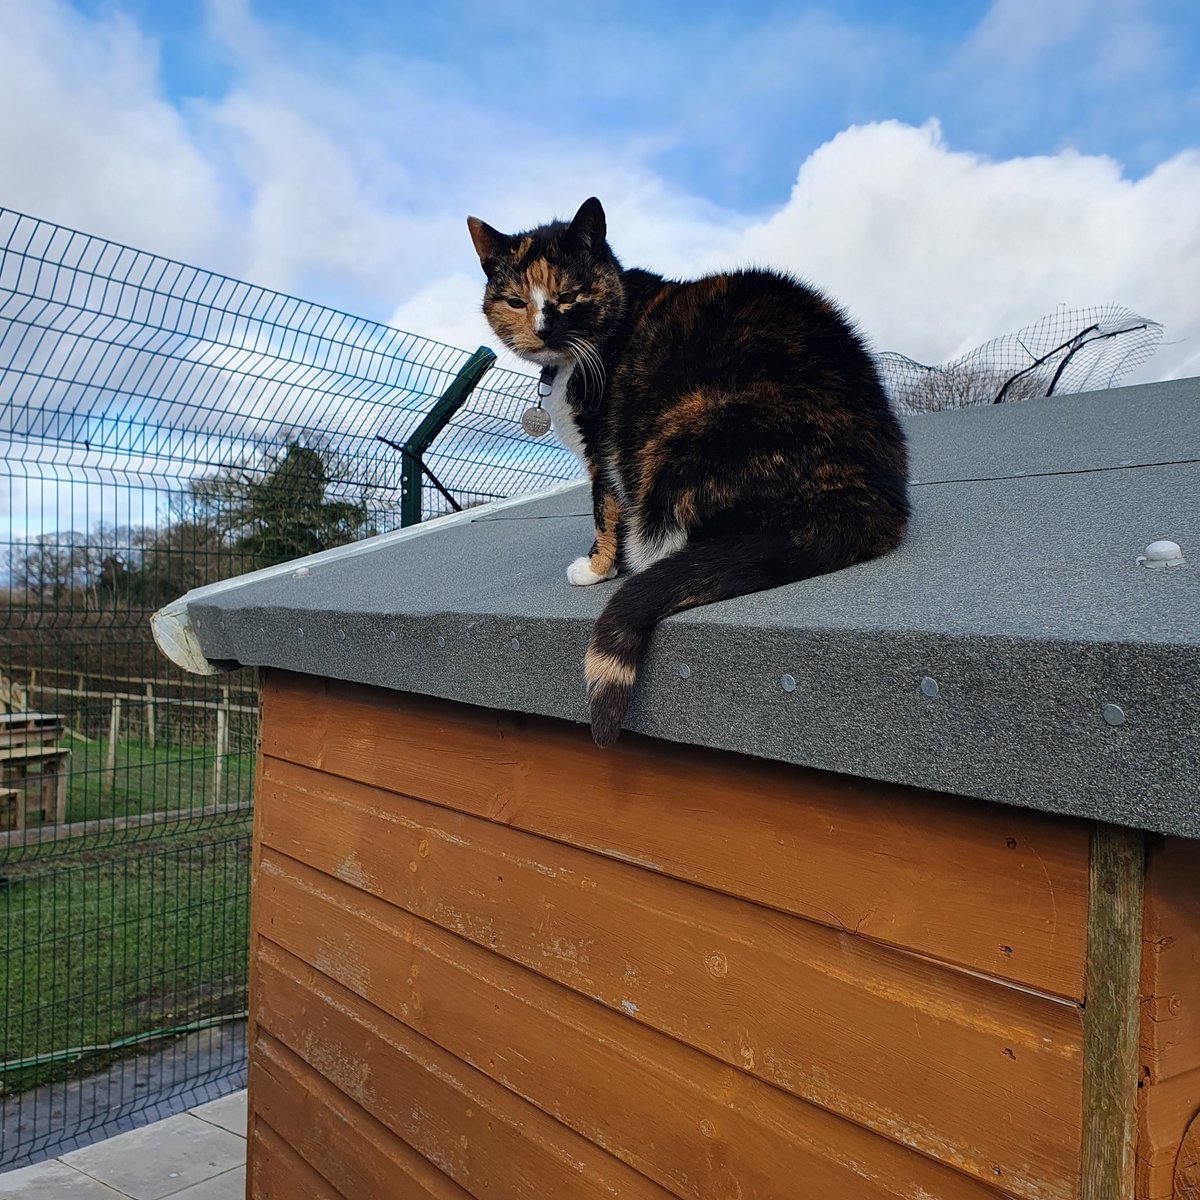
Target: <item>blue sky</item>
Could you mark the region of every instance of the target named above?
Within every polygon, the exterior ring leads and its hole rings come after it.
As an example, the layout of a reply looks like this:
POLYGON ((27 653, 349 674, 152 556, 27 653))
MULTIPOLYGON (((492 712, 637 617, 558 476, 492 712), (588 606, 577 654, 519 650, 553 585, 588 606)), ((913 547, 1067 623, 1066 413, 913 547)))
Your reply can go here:
POLYGON ((0 109, 10 117, 0 128, 0 203, 465 345, 489 338, 478 316, 479 273, 462 222, 470 211, 504 228, 569 214, 590 192, 605 200, 613 244, 623 259, 679 275, 754 261, 784 266, 834 293, 877 346, 937 362, 1064 306, 1122 303, 1168 325, 1157 373, 1200 373, 1200 305, 1191 282, 1200 269, 1200 6, 1189 0, 1024 0, 754 4, 621 0, 584 5, 456 0, 434 4, 263 0, 0 0, 0 109))
POLYGON ((479 313, 481 275, 464 226, 468 212, 510 229, 569 214, 591 193, 604 200, 612 244, 623 260, 679 277, 757 262, 793 271, 833 295, 875 347, 938 363, 1062 309, 1118 303, 1166 326, 1157 355, 1129 381, 1200 374, 1200 7, 1194 0, 998 0, 987 2, 725 4, 648 0, 549 5, 528 0, 400 3, 214 0, 0 0, 0 204, 468 348, 493 340, 479 313))
MULTIPOLYGON (((1200 121, 1200 6, 1185 2, 1095 4, 1064 0, 1051 4, 867 2, 741 5, 645 0, 550 7, 541 2, 388 4, 351 0, 333 4, 259 0, 250 6, 262 34, 330 76, 361 70, 419 74, 457 99, 511 113, 530 135, 636 143, 666 179, 723 203, 756 210, 780 200, 794 179, 798 158, 849 125, 894 119, 916 125, 937 116, 951 145, 994 157, 1055 153, 1065 148, 1116 157, 1135 175, 1195 142, 1200 121)), ((213 6, 198 2, 78 0, 77 9, 96 18, 122 10, 160 44, 163 89, 175 104, 219 99, 238 76, 237 58, 214 33, 213 6)))

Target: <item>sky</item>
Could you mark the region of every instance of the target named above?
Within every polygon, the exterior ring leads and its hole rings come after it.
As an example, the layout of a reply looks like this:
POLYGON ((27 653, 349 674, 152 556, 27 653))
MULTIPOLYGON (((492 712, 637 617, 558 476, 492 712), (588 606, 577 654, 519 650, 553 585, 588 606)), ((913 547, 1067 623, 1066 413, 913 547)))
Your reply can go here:
POLYGON ((1065 306, 1118 303, 1165 324, 1165 341, 1140 377, 1200 375, 1200 8, 1193 0, 1029 0, 752 4, 627 0, 580 5, 448 0, 436 4, 254 0, 0 0, 0 204, 470 348, 493 341, 478 311, 482 279, 464 224, 469 212, 507 230, 570 214, 591 193, 608 209, 610 240, 622 261, 681 277, 750 263, 785 267, 831 293, 876 347, 939 363, 1065 306))

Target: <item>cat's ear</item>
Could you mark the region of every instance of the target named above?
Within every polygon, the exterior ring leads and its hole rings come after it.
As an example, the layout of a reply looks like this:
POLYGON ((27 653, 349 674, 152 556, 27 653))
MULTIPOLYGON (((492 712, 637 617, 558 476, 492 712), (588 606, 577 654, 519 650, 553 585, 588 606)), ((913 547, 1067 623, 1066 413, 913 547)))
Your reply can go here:
POLYGON ((488 260, 507 256, 511 250, 512 240, 475 216, 469 216, 466 221, 474 246, 485 271, 488 260))
POLYGON ((606 236, 606 218, 600 201, 595 197, 591 197, 582 204, 572 221, 568 230, 568 237, 594 252, 598 252, 604 244, 606 236))

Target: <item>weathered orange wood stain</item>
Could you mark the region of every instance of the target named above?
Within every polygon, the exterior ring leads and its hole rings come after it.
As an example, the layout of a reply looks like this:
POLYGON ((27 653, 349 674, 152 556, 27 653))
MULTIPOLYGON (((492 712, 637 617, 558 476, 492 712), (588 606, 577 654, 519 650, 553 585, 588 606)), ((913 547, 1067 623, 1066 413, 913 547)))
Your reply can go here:
MULTIPOLYGON (((1076 1200, 1081 1176, 1082 988, 1087 949, 1088 824, 633 737, 598 757, 584 728, 275 672, 267 683, 256 811, 251 1026, 251 1197, 337 1197, 343 1200, 619 1197, 694 1200, 1076 1200)), ((1200 1106, 1200 860, 1195 844, 1153 842, 1146 877, 1137 1200, 1171 1200, 1178 1145, 1200 1106)))
POLYGON ((274 756, 505 823, 882 941, 1070 999, 1081 1000, 1086 937, 1088 833, 1085 825, 1051 816, 631 736, 599 759, 580 727, 290 675, 272 676, 266 699, 272 715, 264 730, 264 749, 274 756))
POLYGON ((319 1200, 349 1200, 309 1165, 294 1148, 260 1118, 249 1135, 248 1158, 254 1167, 247 1182, 247 1193, 251 1200, 319 1200))
POLYGON ((407 1200, 411 1197, 427 1197, 431 1200, 469 1200, 470 1195, 283 1045, 262 1032, 252 1048, 258 1078, 255 1102, 262 1120, 305 1159, 306 1163, 342 1196, 355 1200, 407 1200))
POLYGON ((454 936, 290 860, 268 854, 264 864, 264 913, 274 940, 304 962, 323 961, 336 970, 325 929, 350 930, 376 968, 369 982, 350 989, 680 1196, 773 1196, 784 1180, 806 1179, 814 1195, 851 1195, 869 1198, 911 1194, 917 1188, 944 1198, 995 1196, 992 1190, 869 1134, 653 1032, 454 936))
POLYGON ((1068 1196, 1072 1170, 1062 1151, 1078 1148, 1081 1029, 1078 1008, 958 972, 806 922, 472 817, 270 759, 264 773, 263 845, 293 856, 620 1011, 634 1005, 637 1019, 823 1107, 985 1179, 997 1179, 1018 1196, 1068 1196))
POLYGON ((1200 1111, 1200 843, 1167 838, 1152 848, 1147 861, 1141 988, 1143 997, 1141 1047, 1142 1074, 1139 1101, 1137 1200, 1173 1200, 1176 1161, 1185 1132, 1200 1111))
POLYGON ((258 1005, 258 1023, 262 1028, 472 1195, 514 1200, 533 1196, 628 1197, 632 1200, 664 1200, 670 1194, 407 1027, 268 942, 261 948, 260 979, 272 1002, 258 1005))
POLYGON ((1196 1117, 1190 1124, 1184 1136, 1175 1165, 1174 1174, 1175 1200, 1200 1200, 1200 1117, 1196 1117))

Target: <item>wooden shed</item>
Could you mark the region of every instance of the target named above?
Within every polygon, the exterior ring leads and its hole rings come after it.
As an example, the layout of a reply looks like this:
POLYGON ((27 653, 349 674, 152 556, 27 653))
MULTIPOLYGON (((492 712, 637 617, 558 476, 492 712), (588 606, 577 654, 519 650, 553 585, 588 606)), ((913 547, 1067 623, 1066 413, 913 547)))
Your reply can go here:
POLYGON ((611 587, 570 589, 563 569, 591 540, 588 496, 582 484, 486 507, 192 593, 155 617, 159 642, 176 661, 202 672, 240 663, 264 668, 253 904, 249 1195, 254 1198, 745 1200, 1195 1200, 1200 1190, 1200 928, 1200 381, 1193 380, 910 419, 916 520, 900 552, 829 577, 690 612, 661 625, 621 743, 598 752, 586 730, 579 668, 589 628, 611 587), (1138 555, 1157 538, 1177 541, 1197 562, 1147 567, 1138 555))

